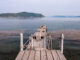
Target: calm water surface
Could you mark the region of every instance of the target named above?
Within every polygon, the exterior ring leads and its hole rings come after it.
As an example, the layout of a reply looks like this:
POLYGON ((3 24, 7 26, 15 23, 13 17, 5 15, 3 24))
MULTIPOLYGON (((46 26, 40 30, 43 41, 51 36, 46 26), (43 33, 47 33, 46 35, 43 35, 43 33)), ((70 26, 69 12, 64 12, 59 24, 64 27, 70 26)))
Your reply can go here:
POLYGON ((80 18, 46 18, 32 19, 18 19, 4 18, 0 18, 0 30, 36 30, 39 26, 44 25, 46 25, 48 28, 48 30, 80 30, 80 18))

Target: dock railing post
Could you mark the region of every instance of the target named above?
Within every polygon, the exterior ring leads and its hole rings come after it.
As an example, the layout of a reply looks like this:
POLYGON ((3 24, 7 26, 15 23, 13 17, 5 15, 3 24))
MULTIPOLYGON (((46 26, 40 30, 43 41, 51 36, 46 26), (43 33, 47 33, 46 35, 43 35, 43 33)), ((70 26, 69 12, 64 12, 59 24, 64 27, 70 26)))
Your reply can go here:
POLYGON ((51 51, 52 49, 53 45, 52 47, 53 43, 52 45, 53 42, 52 41, 52 36, 51 39, 51 51))
POLYGON ((62 32, 61 41, 61 53, 63 53, 64 41, 64 34, 62 32))
POLYGON ((44 39, 44 48, 46 48, 46 36, 44 39))
POLYGON ((23 33, 20 33, 20 51, 23 51, 23 33))
POLYGON ((34 47, 34 41, 32 37, 32 50, 34 47))

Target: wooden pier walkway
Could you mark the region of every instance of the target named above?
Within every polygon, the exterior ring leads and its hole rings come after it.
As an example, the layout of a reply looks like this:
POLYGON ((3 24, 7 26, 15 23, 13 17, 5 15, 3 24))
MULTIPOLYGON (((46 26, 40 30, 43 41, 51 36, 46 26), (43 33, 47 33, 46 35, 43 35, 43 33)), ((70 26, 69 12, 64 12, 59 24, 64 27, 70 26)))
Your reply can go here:
POLYGON ((27 40, 25 44, 23 44, 23 33, 20 33, 20 47, 21 48, 19 53, 15 60, 66 60, 65 56, 63 55, 63 43, 64 43, 64 34, 62 34, 62 36, 61 36, 61 44, 60 44, 61 47, 60 50, 55 50, 52 48, 53 43, 52 43, 52 39, 48 39, 48 38, 51 38, 50 36, 47 36, 46 26, 42 26, 38 29, 39 30, 29 37, 31 39, 27 40), (46 47, 50 47, 49 44, 51 44, 51 50, 46 47), (24 46, 26 46, 26 49, 24 50, 24 46), (47 37, 49 37, 47 38, 47 37), (28 44, 27 43, 28 43, 28 44), (27 45, 26 44, 27 44, 27 45))
POLYGON ((16 59, 17 60, 66 60, 66 59, 63 54, 62 54, 60 50, 26 50, 24 51, 20 51, 16 59))

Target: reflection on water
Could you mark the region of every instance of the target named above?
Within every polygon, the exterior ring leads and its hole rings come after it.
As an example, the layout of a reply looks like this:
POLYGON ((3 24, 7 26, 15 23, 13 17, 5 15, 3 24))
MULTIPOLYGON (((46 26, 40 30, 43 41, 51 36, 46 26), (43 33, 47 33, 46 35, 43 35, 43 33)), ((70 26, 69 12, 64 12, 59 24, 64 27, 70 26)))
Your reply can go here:
POLYGON ((41 25, 47 25, 48 26, 48 30, 67 30, 65 29, 69 30, 73 30, 71 29, 76 30, 80 30, 80 26, 79 28, 80 24, 80 18, 47 18, 33 19, 14 19, 8 18, 10 19, 6 18, 0 18, 0 30, 35 30, 41 25))

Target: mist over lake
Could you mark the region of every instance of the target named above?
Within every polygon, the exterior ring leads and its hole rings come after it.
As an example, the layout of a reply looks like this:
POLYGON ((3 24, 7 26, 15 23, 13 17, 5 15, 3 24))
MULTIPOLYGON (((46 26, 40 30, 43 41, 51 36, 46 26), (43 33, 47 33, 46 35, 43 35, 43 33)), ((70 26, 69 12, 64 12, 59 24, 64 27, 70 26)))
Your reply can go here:
POLYGON ((80 26, 79 28, 80 24, 80 18, 51 18, 45 17, 47 18, 43 18, 31 19, 20 19, 16 18, 18 19, 10 18, 0 18, 0 30, 36 30, 39 26, 44 25, 45 25, 49 28, 47 29, 51 31, 54 30, 80 30, 80 26))

